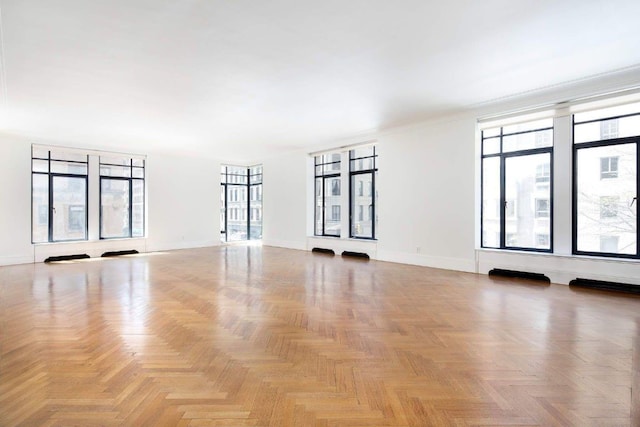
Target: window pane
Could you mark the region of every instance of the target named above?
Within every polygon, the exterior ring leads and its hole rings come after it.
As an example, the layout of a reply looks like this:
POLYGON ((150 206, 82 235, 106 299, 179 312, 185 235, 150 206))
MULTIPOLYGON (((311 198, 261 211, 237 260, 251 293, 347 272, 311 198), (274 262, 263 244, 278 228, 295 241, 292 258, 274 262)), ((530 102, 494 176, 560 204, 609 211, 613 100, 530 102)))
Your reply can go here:
POLYGON ((325 208, 324 213, 325 224, 324 227, 324 234, 327 235, 340 236, 341 222, 341 216, 340 207, 341 203, 340 190, 340 178, 325 178, 324 181, 325 188, 324 189, 325 198, 324 203, 325 208))
POLYGON ((322 235, 323 233, 322 213, 323 209, 322 184, 322 178, 316 178, 314 187, 315 189, 315 212, 314 216, 315 220, 315 225, 314 229, 316 235, 322 235))
POLYGON ((87 175, 87 163, 71 163, 56 161, 51 161, 51 173, 69 174, 82 175, 87 175))
POLYGON ((145 163, 144 159, 134 159, 136 158, 132 159, 132 165, 135 167, 143 167, 145 166, 144 162, 145 163))
POLYGON ((583 252, 600 252, 616 254, 636 254, 637 249, 637 203, 633 201, 636 196, 636 144, 621 144, 617 145, 581 149, 577 151, 577 250, 583 252))
POLYGON ((574 143, 580 143, 618 138, 637 136, 640 135, 640 115, 635 116, 605 120, 594 122, 574 125, 574 143))
POLYGON ((32 147, 32 157, 35 158, 48 159, 49 157, 49 150, 35 147, 32 147))
POLYGON ((128 166, 115 166, 100 164, 100 176, 125 177, 130 177, 131 172, 131 168, 128 166))
POLYGON ((100 156, 99 161, 101 166, 106 164, 110 165, 114 165, 130 167, 131 163, 131 159, 130 158, 122 157, 116 157, 100 156))
POLYGON ((546 153, 536 155, 509 157, 505 159, 505 196, 506 202, 505 213, 512 212, 511 216, 506 214, 505 231, 507 238, 505 244, 507 246, 523 248, 550 249, 550 243, 539 239, 537 235, 550 235, 551 200, 550 187, 547 181, 539 180, 539 172, 550 169, 550 154, 546 153))
POLYGON ((504 126, 503 129, 503 135, 506 135, 519 132, 523 132, 546 128, 551 128, 553 125, 553 121, 552 117, 547 119, 544 119, 522 123, 512 125, 504 126))
POLYGON ((78 240, 86 240, 86 177, 65 177, 53 176, 53 241, 78 240))
POLYGON ((245 174, 244 185, 234 185, 228 184, 227 186, 229 194, 229 198, 227 204, 228 213, 227 222, 227 241, 233 241, 248 240, 247 226, 247 195, 246 176, 245 174))
POLYGON ((34 160, 36 159, 32 160, 32 171, 35 172, 42 172, 47 173, 49 172, 48 167, 49 169, 49 161, 47 160, 34 160))
POLYGON ((250 201, 250 212, 249 210, 250 218, 250 225, 249 240, 257 240, 262 239, 262 203, 261 199, 262 189, 262 184, 259 185, 252 185, 250 188, 251 192, 249 193, 254 195, 253 196, 250 201))
POLYGON ((129 217, 130 213, 129 200, 129 180, 101 179, 101 225, 100 234, 101 238, 129 237, 129 217))
POLYGON ((553 132, 550 128, 549 130, 539 131, 513 135, 503 137, 503 152, 507 152, 544 147, 549 147, 553 145, 553 132))
POLYGON ((132 228, 131 237, 140 237, 144 236, 144 208, 145 204, 144 195, 144 181, 140 180, 132 180, 132 228))
POLYGON ((575 123, 600 119, 605 119, 618 116, 632 114, 640 112, 640 103, 632 103, 634 104, 629 104, 606 108, 575 114, 574 117, 575 123))
POLYGON ((351 236, 356 237, 373 238, 373 222, 374 218, 373 193, 373 173, 351 175, 351 197, 352 203, 351 210, 352 214, 351 229, 351 236))
POLYGON ((484 129, 482 132, 482 137, 485 138, 493 137, 501 135, 500 134, 501 127, 496 127, 496 128, 484 129))
POLYGON ((72 153, 63 151, 59 151, 51 150, 51 159, 56 160, 66 161, 81 162, 88 163, 88 157, 87 155, 72 153))
POLYGON ((490 248, 500 248, 500 158, 496 157, 483 159, 482 180, 482 246, 490 248))
POLYGON ((49 176, 42 174, 32 174, 32 239, 33 243, 40 243, 48 241, 49 200, 49 176))
POLYGON ((491 138, 483 140, 482 146, 483 154, 485 155, 492 154, 496 154, 500 152, 500 138, 491 138))
POLYGON ((144 178, 144 170, 145 169, 141 168, 134 167, 132 170, 134 179, 135 178, 144 178))

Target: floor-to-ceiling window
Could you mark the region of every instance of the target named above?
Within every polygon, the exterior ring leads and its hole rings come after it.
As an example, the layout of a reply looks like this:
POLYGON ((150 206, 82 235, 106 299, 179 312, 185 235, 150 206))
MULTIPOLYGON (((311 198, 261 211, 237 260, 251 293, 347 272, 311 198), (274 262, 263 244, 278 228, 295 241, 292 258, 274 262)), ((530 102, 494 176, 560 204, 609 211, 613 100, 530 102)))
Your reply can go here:
POLYGON ((637 194, 640 186, 637 167, 640 163, 640 103, 632 104, 575 114, 573 120, 574 152, 574 254, 639 258, 638 238, 637 194))
POLYGON ((262 238, 262 166, 249 167, 231 166, 222 166, 221 173, 221 205, 220 218, 221 240, 225 242, 248 240, 258 240, 262 238))

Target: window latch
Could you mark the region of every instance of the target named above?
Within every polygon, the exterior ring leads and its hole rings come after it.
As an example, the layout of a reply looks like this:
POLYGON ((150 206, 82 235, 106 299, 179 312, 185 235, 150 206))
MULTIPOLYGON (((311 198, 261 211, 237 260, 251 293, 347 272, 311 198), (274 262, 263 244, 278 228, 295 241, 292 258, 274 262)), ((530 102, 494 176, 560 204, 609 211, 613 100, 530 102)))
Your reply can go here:
POLYGON ((637 200, 637 197, 633 197, 633 198, 630 203, 629 207, 632 207, 637 200))

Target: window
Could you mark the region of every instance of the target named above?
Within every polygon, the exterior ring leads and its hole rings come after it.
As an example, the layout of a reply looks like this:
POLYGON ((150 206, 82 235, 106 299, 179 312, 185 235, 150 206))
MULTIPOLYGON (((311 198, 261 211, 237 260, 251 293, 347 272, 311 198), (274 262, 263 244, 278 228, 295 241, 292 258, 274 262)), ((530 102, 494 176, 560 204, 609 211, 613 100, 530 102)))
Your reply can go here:
POLYGON ((220 218, 221 240, 225 242, 247 240, 258 240, 262 238, 262 166, 249 167, 229 166, 221 166, 221 203, 220 218))
POLYGON ((600 179, 614 178, 618 178, 618 163, 619 157, 601 157, 600 160, 600 179))
POLYGON ((39 148, 35 146, 32 149, 32 242, 37 243, 82 240, 86 240, 88 235, 87 227, 88 171, 88 156, 65 150, 39 148))
POLYGON ((549 208, 550 210, 549 201, 550 200, 544 199, 536 199, 535 202, 535 217, 538 218, 548 218, 550 215, 549 208))
POLYGON ((545 119, 530 122, 482 130, 482 173, 481 243, 483 248, 514 249, 551 252, 551 226, 552 199, 551 195, 553 140, 553 119, 545 119), (537 236, 547 235, 546 243, 537 236))
POLYGON ((637 166, 640 161, 638 146, 640 142, 640 103, 637 103, 574 114, 573 118, 574 152, 573 239, 573 253, 578 254, 640 258, 637 242, 639 226, 637 212, 638 177, 637 166))
POLYGON ((100 239, 140 237, 144 236, 144 223, 145 161, 142 159, 100 156, 99 160, 100 180, 100 239))
POLYGON ((314 216, 315 222, 314 235, 319 236, 346 237, 342 235, 343 208, 348 208, 349 228, 349 237, 376 240, 376 213, 377 196, 375 184, 377 177, 377 156, 376 147, 372 145, 358 147, 344 152, 319 155, 314 157, 314 175, 315 187, 314 216), (342 161, 348 162, 349 172, 342 174, 342 161), (342 191, 343 187, 348 181, 348 191, 342 191))
POLYGON ((314 234, 320 236, 330 236, 339 237, 341 233, 341 226, 340 209, 335 210, 334 207, 340 208, 341 199, 340 188, 340 180, 341 158, 339 153, 334 153, 315 156, 314 162, 315 202, 314 212, 315 220, 314 234), (331 206, 331 212, 327 211, 331 206))
POLYGON ((376 212, 375 208, 377 201, 377 197, 375 184, 377 175, 377 155, 375 146, 367 146, 354 149, 349 151, 350 200, 350 237, 355 238, 376 239, 376 212), (365 209, 370 214, 365 219, 363 213, 365 209))
POLYGON ((340 219, 340 205, 332 205, 331 208, 331 217, 332 221, 339 221, 340 219))

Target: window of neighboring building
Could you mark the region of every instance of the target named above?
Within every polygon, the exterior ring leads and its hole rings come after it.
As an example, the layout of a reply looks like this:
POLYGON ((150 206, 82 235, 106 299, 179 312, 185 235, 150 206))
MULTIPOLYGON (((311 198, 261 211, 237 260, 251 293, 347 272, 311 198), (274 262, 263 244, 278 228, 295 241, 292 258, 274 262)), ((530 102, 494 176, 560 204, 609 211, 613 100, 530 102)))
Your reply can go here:
POLYGON ((376 206, 377 202, 376 183, 376 179, 378 170, 377 163, 377 155, 375 146, 367 146, 354 149, 349 151, 350 200, 350 237, 357 238, 376 239, 376 206), (366 209, 370 213, 368 217, 364 218, 363 211, 366 209), (366 192, 362 190, 366 188, 366 192), (359 212, 358 216, 355 212, 359 212))
POLYGON ((237 166, 221 166, 221 199, 220 220, 221 240, 225 242, 248 240, 258 240, 262 238, 262 166, 245 167, 237 166))
POLYGON ((574 151, 573 240, 573 252, 577 254, 640 258, 638 243, 638 221, 636 200, 638 192, 638 174, 640 134, 640 103, 635 103, 574 114, 573 119, 574 151))
POLYGON ((88 195, 88 155, 56 149, 39 148, 34 146, 32 150, 32 243, 86 240, 88 235, 87 227, 88 219, 87 203, 88 195))
POLYGON ((340 180, 341 158, 340 153, 333 153, 315 156, 314 160, 314 168, 315 202, 314 215, 315 219, 314 234, 320 236, 330 236, 339 237, 341 232, 340 201, 341 203, 340 180))
POLYGON ((486 129, 482 131, 482 175, 481 242, 483 248, 514 249, 551 252, 552 218, 552 185, 553 119, 544 119, 524 123, 486 129), (545 240, 537 238, 541 235, 550 236, 545 240))
POLYGON ((600 158, 600 179, 617 178, 618 176, 618 163, 619 159, 616 155, 616 157, 604 157, 600 158))
POLYGON ((99 156, 100 182, 100 239, 139 237, 144 236, 145 162, 143 159, 99 156))

